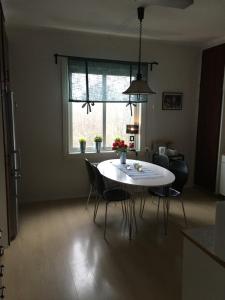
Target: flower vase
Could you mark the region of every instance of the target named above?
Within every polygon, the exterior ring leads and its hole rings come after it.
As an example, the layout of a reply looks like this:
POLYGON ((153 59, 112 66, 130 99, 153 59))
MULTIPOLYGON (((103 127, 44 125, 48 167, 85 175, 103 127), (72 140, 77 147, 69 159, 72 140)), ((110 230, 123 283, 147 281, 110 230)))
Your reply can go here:
POLYGON ((81 153, 85 153, 86 147, 86 142, 80 142, 80 151, 81 153))
POLYGON ((126 152, 122 151, 121 153, 120 151, 120 163, 122 164, 126 164, 126 152))
POLYGON ((95 142, 96 146, 96 152, 99 153, 100 153, 101 147, 101 142, 95 142))

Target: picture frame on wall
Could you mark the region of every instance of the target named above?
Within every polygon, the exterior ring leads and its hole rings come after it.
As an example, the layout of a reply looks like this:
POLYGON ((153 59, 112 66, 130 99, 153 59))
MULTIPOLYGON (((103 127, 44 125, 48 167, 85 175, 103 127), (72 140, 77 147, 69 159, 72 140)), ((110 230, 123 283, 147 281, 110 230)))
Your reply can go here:
POLYGON ((183 93, 179 92, 163 92, 162 95, 162 110, 182 110, 182 107, 183 93))

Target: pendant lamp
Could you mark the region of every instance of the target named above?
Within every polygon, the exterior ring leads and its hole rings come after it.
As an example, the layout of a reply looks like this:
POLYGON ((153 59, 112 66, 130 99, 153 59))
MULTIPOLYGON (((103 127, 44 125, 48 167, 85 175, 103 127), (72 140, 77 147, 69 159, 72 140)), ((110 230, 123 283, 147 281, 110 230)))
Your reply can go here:
POLYGON ((136 78, 136 80, 133 80, 127 90, 123 92, 123 94, 132 95, 144 95, 155 94, 155 93, 148 85, 147 81, 146 81, 142 79, 141 68, 141 63, 142 35, 142 21, 144 18, 144 7, 138 7, 137 12, 138 10, 138 18, 140 22, 139 35, 139 48, 138 67, 138 72, 136 78))

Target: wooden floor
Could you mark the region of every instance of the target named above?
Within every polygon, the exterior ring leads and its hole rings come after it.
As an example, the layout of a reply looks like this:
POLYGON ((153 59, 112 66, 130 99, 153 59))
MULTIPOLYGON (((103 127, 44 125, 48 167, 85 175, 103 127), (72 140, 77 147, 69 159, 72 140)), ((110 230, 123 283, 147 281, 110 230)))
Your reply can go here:
MULTIPOLYGON (((20 231, 17 238, 5 252, 4 263, 6 265, 5 284, 7 288, 6 300, 70 300, 74 299, 85 300, 137 300, 141 299, 160 300, 181 300, 182 238, 180 233, 183 223, 182 212, 180 203, 176 202, 171 203, 171 212, 168 236, 164 237, 162 224, 157 224, 156 217, 156 200, 148 199, 143 220, 138 217, 138 233, 134 241, 129 242, 122 221, 121 207, 113 204, 109 207, 108 244, 103 240, 104 209, 100 206, 96 225, 92 223, 93 205, 86 211, 84 204, 76 200, 55 201, 25 205, 21 208, 20 219, 20 231)), ((184 195, 186 211, 190 227, 214 223, 215 205, 215 198, 197 190, 187 190, 184 195)))

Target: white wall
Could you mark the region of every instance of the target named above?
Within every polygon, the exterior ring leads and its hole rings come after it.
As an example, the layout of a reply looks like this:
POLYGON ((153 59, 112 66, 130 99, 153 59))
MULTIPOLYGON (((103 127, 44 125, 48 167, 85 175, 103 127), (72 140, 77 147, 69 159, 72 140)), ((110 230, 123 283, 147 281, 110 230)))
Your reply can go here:
MULTIPOLYGON (((53 54, 58 53, 77 56, 136 61, 137 57, 137 39, 72 32, 72 31, 18 29, 10 28, 8 32, 11 57, 11 76, 16 100, 19 106, 17 113, 17 127, 18 137, 22 154, 22 173, 23 177, 21 189, 21 201, 33 201, 82 196, 87 194, 88 183, 83 161, 79 155, 67 157, 63 156, 62 133, 62 110, 59 66, 54 64, 53 54)), ((172 139, 180 151, 184 153, 192 172, 195 149, 196 121, 196 111, 198 96, 196 91, 200 53, 199 49, 185 45, 180 45, 144 40, 143 45, 143 61, 158 61, 159 65, 151 74, 151 85, 158 93, 146 107, 148 119, 147 131, 147 143, 150 147, 151 139, 165 138, 172 139), (161 111, 161 99, 163 91, 180 91, 184 93, 183 111, 161 111)), ((92 155, 89 159, 100 160, 111 155, 92 155)))

